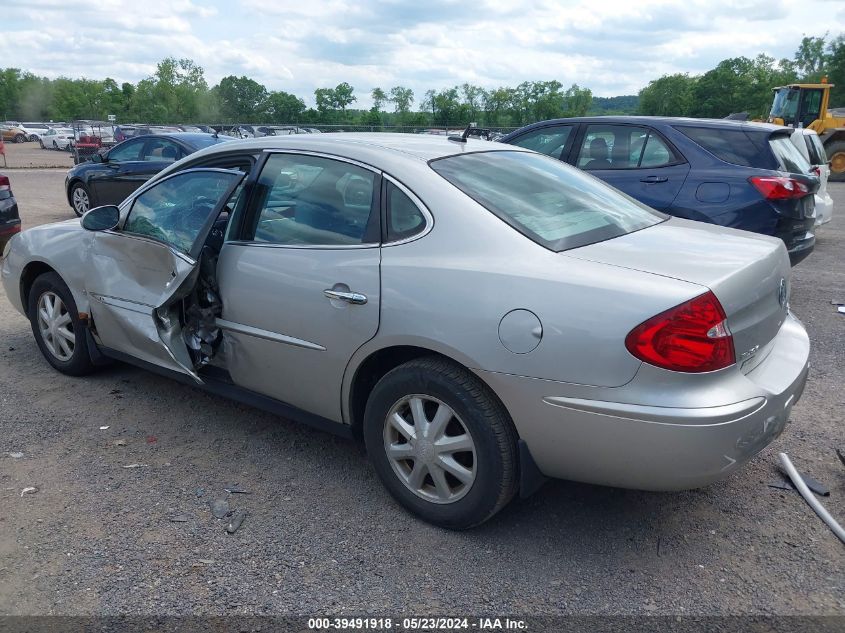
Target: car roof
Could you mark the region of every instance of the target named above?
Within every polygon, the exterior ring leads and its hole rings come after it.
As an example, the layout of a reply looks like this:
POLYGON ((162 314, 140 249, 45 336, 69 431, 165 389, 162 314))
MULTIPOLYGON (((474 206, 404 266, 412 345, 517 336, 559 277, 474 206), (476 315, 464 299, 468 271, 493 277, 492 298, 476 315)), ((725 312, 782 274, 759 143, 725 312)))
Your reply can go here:
POLYGON ((515 146, 469 138, 466 143, 451 141, 445 136, 370 132, 372 133, 325 133, 318 135, 303 135, 271 136, 227 142, 224 148, 218 145, 201 150, 202 154, 209 154, 218 151, 231 151, 237 148, 261 150, 268 149, 291 149, 332 153, 339 153, 347 157, 364 161, 375 153, 391 152, 398 156, 425 161, 458 154, 492 150, 507 151, 529 151, 515 146))
POLYGON ((693 125, 698 127, 731 129, 740 129, 760 131, 771 131, 784 130, 783 126, 760 122, 744 121, 732 119, 717 119, 635 115, 611 115, 607 116, 579 117, 546 120, 525 126, 521 130, 554 124, 577 123, 622 123, 648 125, 693 125))

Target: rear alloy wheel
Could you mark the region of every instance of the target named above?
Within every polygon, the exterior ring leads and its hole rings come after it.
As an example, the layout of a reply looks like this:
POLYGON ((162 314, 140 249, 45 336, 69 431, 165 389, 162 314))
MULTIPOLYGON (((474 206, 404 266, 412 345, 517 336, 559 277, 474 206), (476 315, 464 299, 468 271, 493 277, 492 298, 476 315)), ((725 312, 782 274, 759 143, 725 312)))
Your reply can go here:
POLYGON ((383 484, 404 507, 424 520, 448 529, 466 529, 484 522, 506 505, 515 494, 518 485, 517 436, 507 411, 483 383, 468 370, 446 359, 427 357, 408 362, 387 373, 374 387, 366 407, 363 432, 368 454, 383 484))
POLYGON ((25 135, 21 134, 17 134, 14 138, 14 142, 17 143, 21 143, 26 142, 27 139, 25 135))
POLYGON ((78 376, 90 373, 94 367, 89 355, 83 323, 79 319, 75 303, 69 289, 57 273, 44 273, 37 278, 30 289, 28 307, 32 330, 38 346, 47 361, 57 370, 68 375, 78 376))
POLYGON ((30 142, 34 142, 39 141, 39 137, 35 134, 31 134, 33 135, 30 135, 29 140, 30 142))
POLYGON ((72 207, 77 216, 81 217, 86 212, 90 209, 90 197, 87 189, 84 184, 77 182, 72 186, 70 195, 72 207))
POLYGON ((830 174, 829 179, 833 181, 840 182, 845 181, 845 141, 836 141, 825 148, 830 161, 830 174))

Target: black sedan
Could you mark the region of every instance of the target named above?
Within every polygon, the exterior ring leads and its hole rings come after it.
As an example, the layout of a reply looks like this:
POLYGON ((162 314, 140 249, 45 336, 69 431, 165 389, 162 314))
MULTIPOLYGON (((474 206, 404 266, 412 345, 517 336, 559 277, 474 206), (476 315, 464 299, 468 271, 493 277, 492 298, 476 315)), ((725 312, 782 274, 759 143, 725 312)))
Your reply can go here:
POLYGON ((10 182, 7 176, 0 174, 0 254, 2 254, 6 242, 16 233, 20 232, 21 226, 17 203, 12 192, 10 182))
POLYGON ((81 216, 92 207, 109 204, 118 204, 155 174, 176 161, 200 149, 232 139, 228 137, 202 133, 172 133, 147 135, 129 139, 104 152, 92 156, 91 160, 75 166, 68 173, 66 180, 67 200, 77 216, 81 216))

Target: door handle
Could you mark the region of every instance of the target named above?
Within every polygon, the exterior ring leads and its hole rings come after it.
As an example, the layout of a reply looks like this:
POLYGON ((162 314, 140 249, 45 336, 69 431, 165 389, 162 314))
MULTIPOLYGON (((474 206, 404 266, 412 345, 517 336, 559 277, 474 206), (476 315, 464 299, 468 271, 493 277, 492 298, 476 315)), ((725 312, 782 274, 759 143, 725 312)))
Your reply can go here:
POLYGON ((649 176, 642 179, 641 178, 641 182, 646 183, 660 183, 668 181, 668 177, 658 176, 649 176))
POLYGON ((348 292, 338 291, 331 289, 327 289, 323 291, 325 296, 330 299, 334 299, 344 301, 351 304, 358 305, 366 304, 368 299, 364 294, 353 292, 348 292))

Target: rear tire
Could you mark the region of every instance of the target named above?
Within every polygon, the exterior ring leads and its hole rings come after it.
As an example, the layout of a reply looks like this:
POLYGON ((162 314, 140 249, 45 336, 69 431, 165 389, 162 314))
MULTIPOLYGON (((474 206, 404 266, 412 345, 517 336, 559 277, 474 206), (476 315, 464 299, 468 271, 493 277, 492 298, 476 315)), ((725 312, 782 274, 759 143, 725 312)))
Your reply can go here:
POLYGON ((50 365, 60 372, 72 376, 81 376, 91 373, 94 369, 88 350, 85 329, 86 325, 80 321, 74 299, 67 286, 58 274, 51 272, 40 275, 34 282, 30 290, 28 300, 28 312, 34 337, 39 348, 50 365))
POLYGON ((825 148, 830 164, 831 171, 830 172, 829 180, 839 182, 845 181, 845 141, 835 141, 825 148))
POLYGON ((53 145, 53 149, 57 151, 59 150, 59 147, 56 141, 54 140, 52 144, 53 145))
POLYGON ((473 527, 489 519, 512 499, 518 488, 517 435, 506 409, 479 379, 466 369, 446 359, 428 357, 408 362, 390 371, 376 384, 367 401, 363 430, 367 451, 378 475, 387 489, 406 509, 426 521, 445 528, 461 530, 473 527))
POLYGON ((25 135, 21 134, 18 134, 14 136, 14 143, 22 143, 26 141, 27 140, 25 135))
POLYGON ((76 215, 80 217, 91 208, 90 203, 90 195, 85 185, 80 182, 76 182, 71 186, 69 198, 70 196, 71 205, 76 215))

